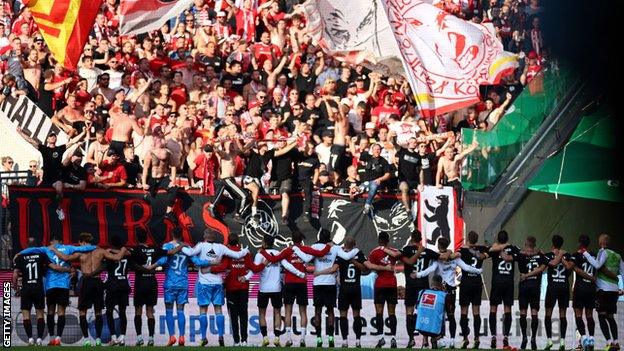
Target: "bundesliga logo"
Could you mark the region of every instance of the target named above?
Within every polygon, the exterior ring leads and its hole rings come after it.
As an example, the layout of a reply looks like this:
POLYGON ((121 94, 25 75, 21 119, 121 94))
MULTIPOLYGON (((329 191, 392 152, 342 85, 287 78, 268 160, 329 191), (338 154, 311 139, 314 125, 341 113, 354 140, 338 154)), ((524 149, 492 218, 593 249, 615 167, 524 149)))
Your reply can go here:
POLYGON ((424 307, 427 308, 434 308, 436 302, 437 296, 434 294, 427 293, 423 293, 420 304, 424 307))

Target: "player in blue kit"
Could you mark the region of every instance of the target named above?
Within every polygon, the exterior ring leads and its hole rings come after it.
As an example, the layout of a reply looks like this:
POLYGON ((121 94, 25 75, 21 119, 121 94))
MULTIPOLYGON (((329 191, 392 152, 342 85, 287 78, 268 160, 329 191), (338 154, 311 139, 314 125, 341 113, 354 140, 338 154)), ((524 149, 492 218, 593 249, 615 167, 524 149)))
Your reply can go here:
MULTIPOLYGON (((47 327, 50 335, 49 346, 60 346, 61 338, 65 325, 65 310, 69 304, 70 272, 63 272, 52 269, 48 269, 45 275, 44 286, 46 294, 47 308, 47 327), (55 313, 59 318, 55 322, 55 313)), ((97 246, 91 245, 80 246, 66 245, 62 244, 60 235, 54 234, 49 244, 54 247, 59 251, 67 255, 71 255, 77 252, 89 252, 94 250, 97 246)), ((24 255, 34 253, 45 253, 51 263, 66 268, 70 268, 70 264, 62 260, 48 247, 43 246, 41 247, 32 247, 21 251, 18 255, 24 255)))
MULTIPOLYGON (((167 257, 162 257, 155 265, 164 267, 165 273, 164 289, 165 317, 167 328, 170 336, 168 346, 173 346, 177 341, 179 346, 185 346, 185 327, 186 321, 184 313, 185 306, 188 302, 188 270, 189 258, 196 267, 204 267, 210 265, 210 261, 201 259, 196 256, 188 257, 185 252, 190 252, 190 248, 182 248, 181 252, 175 254, 167 257), (175 321, 173 311, 174 303, 176 306, 176 314, 179 336, 179 340, 176 340, 175 333, 175 321)), ((173 232, 173 241, 163 244, 163 250, 168 251, 174 249, 183 242, 182 232, 180 228, 175 228, 173 232)))

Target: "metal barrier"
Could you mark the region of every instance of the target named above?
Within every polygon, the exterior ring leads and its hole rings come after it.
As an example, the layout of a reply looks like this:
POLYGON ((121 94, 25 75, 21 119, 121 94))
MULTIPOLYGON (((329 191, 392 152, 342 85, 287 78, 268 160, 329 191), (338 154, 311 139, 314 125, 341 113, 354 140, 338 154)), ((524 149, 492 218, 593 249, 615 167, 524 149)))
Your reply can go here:
POLYGON ((16 184, 20 184, 28 186, 36 186, 37 179, 30 170, 27 171, 22 171, 0 172, 0 192, 2 195, 0 206, 0 269, 12 269, 12 259, 13 255, 12 248, 12 228, 8 206, 9 199, 8 185, 16 184))

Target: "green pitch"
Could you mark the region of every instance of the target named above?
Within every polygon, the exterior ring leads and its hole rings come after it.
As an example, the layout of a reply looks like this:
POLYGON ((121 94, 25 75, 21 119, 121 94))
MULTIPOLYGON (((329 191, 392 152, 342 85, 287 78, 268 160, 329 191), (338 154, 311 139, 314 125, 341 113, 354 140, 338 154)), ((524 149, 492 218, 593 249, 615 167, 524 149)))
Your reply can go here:
MULTIPOLYGON (((185 346, 184 349, 206 349, 218 351, 249 351, 255 349, 260 349, 260 347, 213 347, 209 346, 204 348, 193 346, 185 346)), ((160 346, 149 347, 145 346, 139 347, 128 346, 122 347, 114 346, 113 350, 137 350, 142 349, 146 351, 170 351, 172 347, 164 347, 160 346)), ((89 348, 74 346, 59 347, 49 347, 49 350, 67 351, 90 350, 98 349, 99 347, 89 347, 89 348)), ((267 347, 266 349, 277 351, 307 351, 320 350, 314 347, 300 348, 299 347, 283 348, 267 347)), ((17 349, 25 351, 40 351, 48 347, 40 346, 38 347, 14 347, 17 349)), ((361 350, 378 350, 380 349, 368 348, 355 349, 352 344, 348 349, 361 350)), ((488 349, 489 350, 470 350, 473 351, 493 351, 488 349)), ((338 345, 335 349, 341 349, 338 345)), ((389 349, 387 346, 383 349, 389 349)), ((175 345, 173 348, 177 348, 175 345)), ((398 349, 402 349, 400 346, 398 349)), ((107 346, 100 346, 105 347, 107 346)))

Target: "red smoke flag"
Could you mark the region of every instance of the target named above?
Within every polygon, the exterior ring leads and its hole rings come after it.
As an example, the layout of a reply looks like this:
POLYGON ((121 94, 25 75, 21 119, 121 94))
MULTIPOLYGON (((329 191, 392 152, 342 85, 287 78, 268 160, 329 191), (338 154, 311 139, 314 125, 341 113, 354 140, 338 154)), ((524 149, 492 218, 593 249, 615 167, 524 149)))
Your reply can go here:
POLYGON ((89 34, 93 26, 97 14, 103 0, 24 0, 25 5, 29 8, 36 24, 51 52, 55 59, 69 69, 75 69, 89 34))

